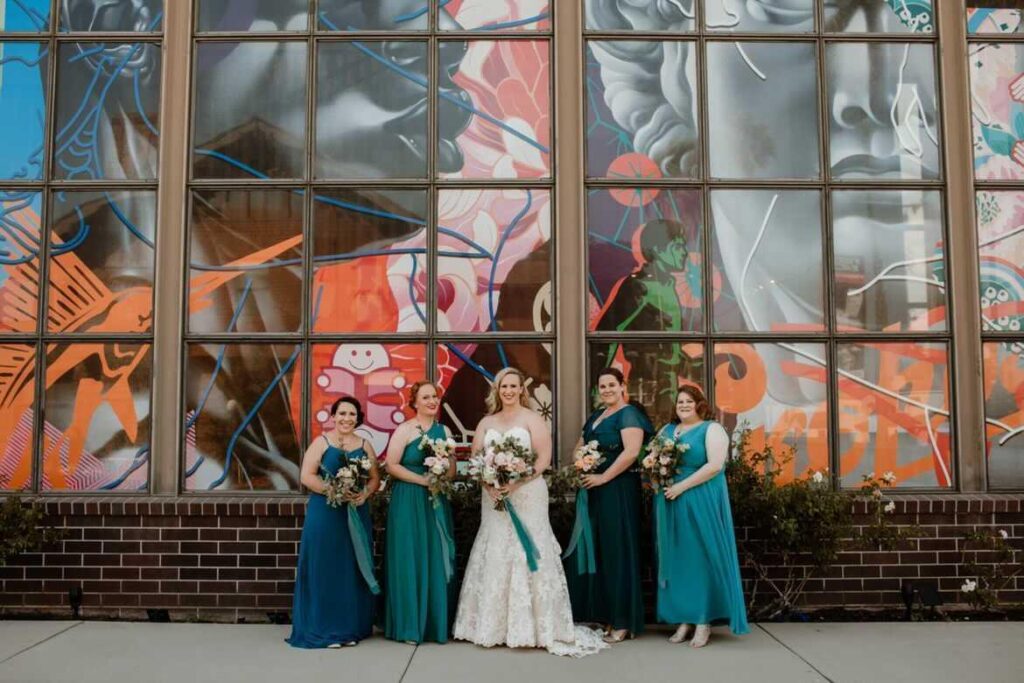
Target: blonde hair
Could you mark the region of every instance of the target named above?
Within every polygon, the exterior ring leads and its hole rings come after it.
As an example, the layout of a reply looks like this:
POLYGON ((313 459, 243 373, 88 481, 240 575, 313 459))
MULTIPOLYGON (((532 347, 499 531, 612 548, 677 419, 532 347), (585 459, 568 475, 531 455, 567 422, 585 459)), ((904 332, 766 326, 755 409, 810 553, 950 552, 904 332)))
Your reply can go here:
POLYGON ((522 389, 520 396, 520 405, 525 408, 530 408, 529 399, 526 389, 527 379, 526 375, 518 369, 513 367, 506 367, 498 372, 491 383, 491 387, 486 400, 486 405, 489 415, 493 415, 499 412, 503 406, 499 394, 499 387, 504 378, 509 375, 514 375, 518 377, 520 381, 522 389))

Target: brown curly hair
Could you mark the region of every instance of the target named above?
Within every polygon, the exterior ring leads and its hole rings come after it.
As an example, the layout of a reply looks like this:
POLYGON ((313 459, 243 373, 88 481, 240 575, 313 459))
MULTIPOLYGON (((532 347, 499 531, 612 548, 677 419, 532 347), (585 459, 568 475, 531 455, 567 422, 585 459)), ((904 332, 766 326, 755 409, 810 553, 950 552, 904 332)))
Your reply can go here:
MULTIPOLYGON (((686 384, 678 386, 676 401, 678 403, 679 395, 684 393, 694 400, 695 404, 695 413, 703 420, 710 420, 714 419, 714 409, 707 400, 702 390, 698 386, 686 384)), ((680 420, 674 406, 671 421, 673 423, 678 424, 680 420)))

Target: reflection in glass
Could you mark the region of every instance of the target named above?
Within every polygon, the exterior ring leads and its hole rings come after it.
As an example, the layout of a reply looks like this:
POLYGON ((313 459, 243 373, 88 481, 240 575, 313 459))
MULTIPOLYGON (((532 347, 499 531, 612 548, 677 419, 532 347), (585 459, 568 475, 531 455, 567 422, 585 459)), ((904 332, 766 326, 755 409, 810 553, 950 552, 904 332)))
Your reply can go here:
POLYGON ((939 331, 947 328, 941 196, 938 191, 835 191, 832 198, 835 277, 834 291, 838 325, 847 329, 879 331, 939 331))
POLYGON ((804 476, 809 469, 821 470, 829 467, 829 412, 827 380, 827 352, 824 344, 802 343, 762 343, 728 342, 714 344, 715 402, 723 423, 729 430, 750 429, 749 447, 752 452, 762 452, 765 445, 771 446, 778 455, 791 452, 793 459, 775 464, 781 481, 785 481, 804 476))
POLYGON ((39 263, 42 207, 42 195, 37 190, 0 190, 0 333, 33 333, 38 328, 39 263))
POLYGON ((819 331, 824 328, 823 301, 822 234, 819 192, 806 190, 718 190, 711 193, 712 227, 712 263, 721 278, 721 292, 714 297, 713 310, 715 328, 722 331, 779 332, 798 332, 819 331))
POLYGON ((450 428, 456 440, 468 444, 472 439, 472 431, 486 414, 485 398, 488 394, 491 380, 500 369, 510 366, 520 369, 528 377, 527 390, 532 408, 543 416, 550 425, 554 419, 553 394, 554 368, 550 343, 505 342, 499 343, 454 342, 437 345, 437 374, 435 378, 444 389, 441 421, 450 428))
POLYGON ((830 160, 832 177, 844 179, 937 179, 940 174, 940 155, 933 48, 930 44, 890 43, 834 43, 827 46, 828 89, 830 120, 830 160))
POLYGON ((58 192, 52 196, 50 215, 50 258, 48 274, 48 328, 53 333, 88 332, 102 334, 143 334, 152 332, 154 252, 156 225, 156 193, 152 191, 92 191, 88 192, 58 192))
POLYGON ((190 232, 189 331, 194 332, 281 332, 298 330, 301 321, 302 243, 302 196, 288 190, 204 190, 194 192, 190 232))
POLYGON ((366 418, 356 432, 369 442, 380 457, 384 456, 391 433, 415 412, 407 407, 408 387, 426 377, 426 346, 422 344, 347 343, 316 344, 311 347, 312 380, 310 402, 310 441, 335 426, 330 417, 330 406, 341 396, 354 396, 361 404, 366 418))
POLYGON ((968 0, 967 5, 967 30, 969 34, 991 34, 1016 33, 1024 31, 1024 10, 1019 8, 1019 3, 1015 0, 1002 0, 1002 4, 1007 5, 1006 9, 992 7, 997 4, 990 0, 980 7, 981 3, 968 0))
POLYGON ((308 27, 309 7, 311 0, 200 0, 197 13, 196 24, 198 32, 252 32, 305 31, 308 27))
POLYGON ((945 343, 901 342, 838 344, 837 349, 837 366, 839 394, 839 449, 840 475, 844 486, 858 486, 863 475, 873 472, 879 476, 890 471, 895 474, 897 487, 950 487, 952 483, 951 456, 951 429, 949 399, 948 350, 945 343))
POLYGON ((587 176, 606 177, 624 180, 670 177, 694 178, 700 176, 700 152, 697 120, 696 51, 693 43, 680 41, 589 41, 588 46, 586 72, 587 133, 586 138, 587 176))
POLYGON ((50 20, 50 0, 0 0, 0 17, 4 18, 0 24, 0 32, 45 32, 49 30, 50 20))
MULTIPOLYGON (((589 388, 596 387, 600 372, 606 367, 615 367, 621 370, 626 378, 629 396, 644 405, 653 421, 659 426, 668 423, 673 416, 678 385, 691 384, 704 387, 705 350, 703 343, 643 342, 627 342, 591 340, 589 354, 589 388)), ((598 396, 591 395, 594 406, 598 401, 598 396)))
POLYGON ((33 427, 36 353, 33 346, 8 342, 0 343, 0 490, 20 490, 32 484, 32 463, 35 450, 35 437, 33 427))
POLYGON ((826 0, 824 7, 825 32, 834 33, 908 33, 929 34, 934 32, 934 9, 932 0, 872 0, 868 2, 861 0, 826 0))
POLYGON ((319 30, 339 31, 426 31, 429 25, 427 4, 431 0, 318 0, 319 30))
POLYGON ((62 491, 101 490, 137 491, 147 489, 150 454, 150 390, 152 374, 152 358, 149 344, 114 343, 72 343, 52 344, 47 348, 45 373, 46 381, 41 485, 44 490, 62 491))
POLYGON ((722 31, 778 33, 805 33, 814 31, 814 5, 817 0, 759 0, 755 2, 742 2, 730 0, 721 0, 717 2, 705 2, 704 7, 706 27, 711 30, 722 31))
POLYGON ((971 45, 970 73, 975 177, 980 180, 1019 180, 1024 178, 1024 45, 1012 43, 983 43, 971 45))
POLYGON ((1024 193, 1011 191, 979 191, 976 196, 976 217, 978 229, 982 332, 1001 332, 1016 333, 1024 330, 1024 230, 1020 229, 1024 217, 1024 193))
POLYGON ((651 331, 695 332, 703 330, 703 223, 700 191, 694 190, 672 190, 656 188, 625 188, 621 189, 589 189, 587 209, 588 293, 588 329, 606 331, 651 331))
POLYGON ((993 488, 1024 488, 1024 339, 1018 342, 989 342, 984 344, 984 383, 986 430, 988 465, 988 483, 993 488))
POLYGON ((427 73, 427 44, 423 42, 400 41, 360 42, 329 42, 320 45, 317 70, 316 173, 321 178, 422 177, 426 175, 427 127, 427 92, 422 82, 406 73, 427 73), (391 70, 391 64, 401 64, 402 70, 391 70))
POLYGON ((816 178, 820 176, 818 142, 817 52, 814 43, 751 43, 711 42, 707 46, 710 169, 712 176, 724 178, 816 178))
POLYGON ((500 2, 466 2, 462 0, 435 0, 441 9, 439 13, 439 29, 444 30, 513 31, 546 31, 551 29, 551 0, 507 0, 500 2))
POLYGON ((300 430, 302 371, 300 356, 301 347, 293 344, 209 344, 189 344, 186 351, 184 436, 185 440, 184 480, 187 491, 222 490, 262 490, 295 491, 299 490, 299 463, 302 451, 300 430))
POLYGON ((543 178, 551 175, 550 152, 551 144, 550 45, 548 40, 475 40, 467 42, 439 42, 438 138, 437 159, 439 173, 448 178, 543 178))
POLYGON ((424 307, 427 286, 426 219, 426 192, 418 190, 347 189, 343 190, 326 190, 316 195, 313 212, 313 243, 314 273, 311 291, 311 325, 313 332, 416 332, 425 330, 424 307))
POLYGON ((694 31, 694 11, 693 0, 673 0, 669 2, 636 2, 632 0, 585 0, 585 28, 590 30, 611 31, 654 31, 685 32, 694 31))
POLYGON ((47 72, 48 49, 45 43, 27 42, 0 42, 0 179, 35 180, 42 178, 44 159, 43 142, 47 108, 44 88, 47 72))
POLYGON ((551 278, 552 266, 550 192, 544 189, 512 190, 457 189, 440 191, 438 196, 439 248, 437 290, 438 330, 463 332, 500 331, 548 332, 553 329, 551 278))
POLYGON ((202 42, 196 47, 193 173, 196 178, 302 178, 305 166, 306 46, 304 42, 202 42))
POLYGON ((128 2, 121 0, 58 0, 59 30, 63 32, 149 32, 162 30, 163 0, 132 0, 128 2))

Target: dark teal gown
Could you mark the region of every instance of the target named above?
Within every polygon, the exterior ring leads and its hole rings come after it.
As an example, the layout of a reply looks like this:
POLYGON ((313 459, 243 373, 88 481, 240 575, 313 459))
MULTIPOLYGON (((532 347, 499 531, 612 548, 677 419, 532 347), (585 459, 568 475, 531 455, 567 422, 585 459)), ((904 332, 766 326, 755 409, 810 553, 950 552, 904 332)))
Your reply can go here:
MULTIPOLYGON (((426 487, 393 479, 387 526, 385 561, 386 590, 384 631, 387 638, 399 641, 446 643, 449 637, 451 574, 454 570, 454 547, 451 536, 453 527, 450 502, 444 497, 436 508, 426 487)), ((405 446, 401 462, 404 467, 420 475, 427 471, 422 461, 430 454, 419 447, 419 438, 405 446)), ((443 427, 436 422, 426 433, 433 439, 447 437, 443 427)))
MULTIPOLYGON (((727 485, 724 469, 711 479, 686 491, 673 501, 667 501, 658 493, 655 502, 655 532, 658 537, 659 512, 656 506, 663 505, 664 515, 663 538, 656 541, 662 573, 657 588, 657 617, 660 622, 675 624, 728 624, 735 635, 749 632, 727 485)), ((680 435, 676 441, 690 445, 682 459, 682 465, 676 481, 685 479, 707 463, 705 438, 711 422, 705 421, 680 435)), ((672 439, 676 424, 671 424, 662 429, 662 435, 672 439)))
MULTIPOLYGON (((302 648, 324 648, 332 644, 359 641, 371 635, 373 620, 373 595, 358 566, 349 528, 347 507, 335 508, 329 506, 324 495, 313 493, 309 497, 300 543, 292 611, 292 632, 287 641, 292 646, 302 648)), ((352 456, 357 459, 366 456, 362 447, 347 453, 329 444, 321 459, 322 468, 333 475, 352 456)), ((371 528, 368 505, 358 507, 358 515, 369 534, 371 528)))
MULTIPOLYGON (((564 565, 575 621, 608 624, 614 629, 626 629, 634 634, 642 633, 644 626, 644 611, 641 584, 640 552, 641 540, 641 481, 636 464, 606 484, 589 490, 589 517, 593 532, 596 574, 579 573, 575 552, 564 560, 564 565)), ((623 449, 621 430, 633 427, 643 429, 645 445, 654 432, 654 426, 643 412, 631 404, 602 420, 595 429, 594 423, 604 410, 594 411, 583 427, 583 442, 597 440, 605 462, 597 468, 598 474, 612 465, 623 449)))

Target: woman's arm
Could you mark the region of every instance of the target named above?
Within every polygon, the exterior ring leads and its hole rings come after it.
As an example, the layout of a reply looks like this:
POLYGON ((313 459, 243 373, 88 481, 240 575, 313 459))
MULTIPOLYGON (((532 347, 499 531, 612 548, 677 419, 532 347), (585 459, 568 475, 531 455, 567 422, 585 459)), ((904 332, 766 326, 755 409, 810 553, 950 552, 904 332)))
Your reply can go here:
POLYGON ((705 447, 707 454, 707 462, 700 468, 688 477, 670 487, 665 494, 666 499, 673 500, 684 492, 708 481, 722 471, 728 456, 729 438, 723 427, 717 423, 712 423, 708 428, 705 437, 705 447))
POLYGON ((319 470, 323 454, 327 450, 324 437, 317 437, 308 447, 303 456, 300 472, 300 482, 310 491, 320 495, 324 494, 325 486, 319 474, 319 470))
POLYGON ((398 480, 426 487, 428 483, 427 478, 423 475, 418 474, 401 465, 401 461, 404 450, 408 443, 411 429, 411 422, 402 425, 393 433, 388 445, 385 466, 388 473, 398 480))
POLYGON ((631 467, 637 458, 643 445, 644 431, 638 427, 628 427, 620 430, 621 439, 623 444, 623 450, 611 465, 602 474, 590 474, 582 476, 584 488, 594 488, 608 483, 631 467))

